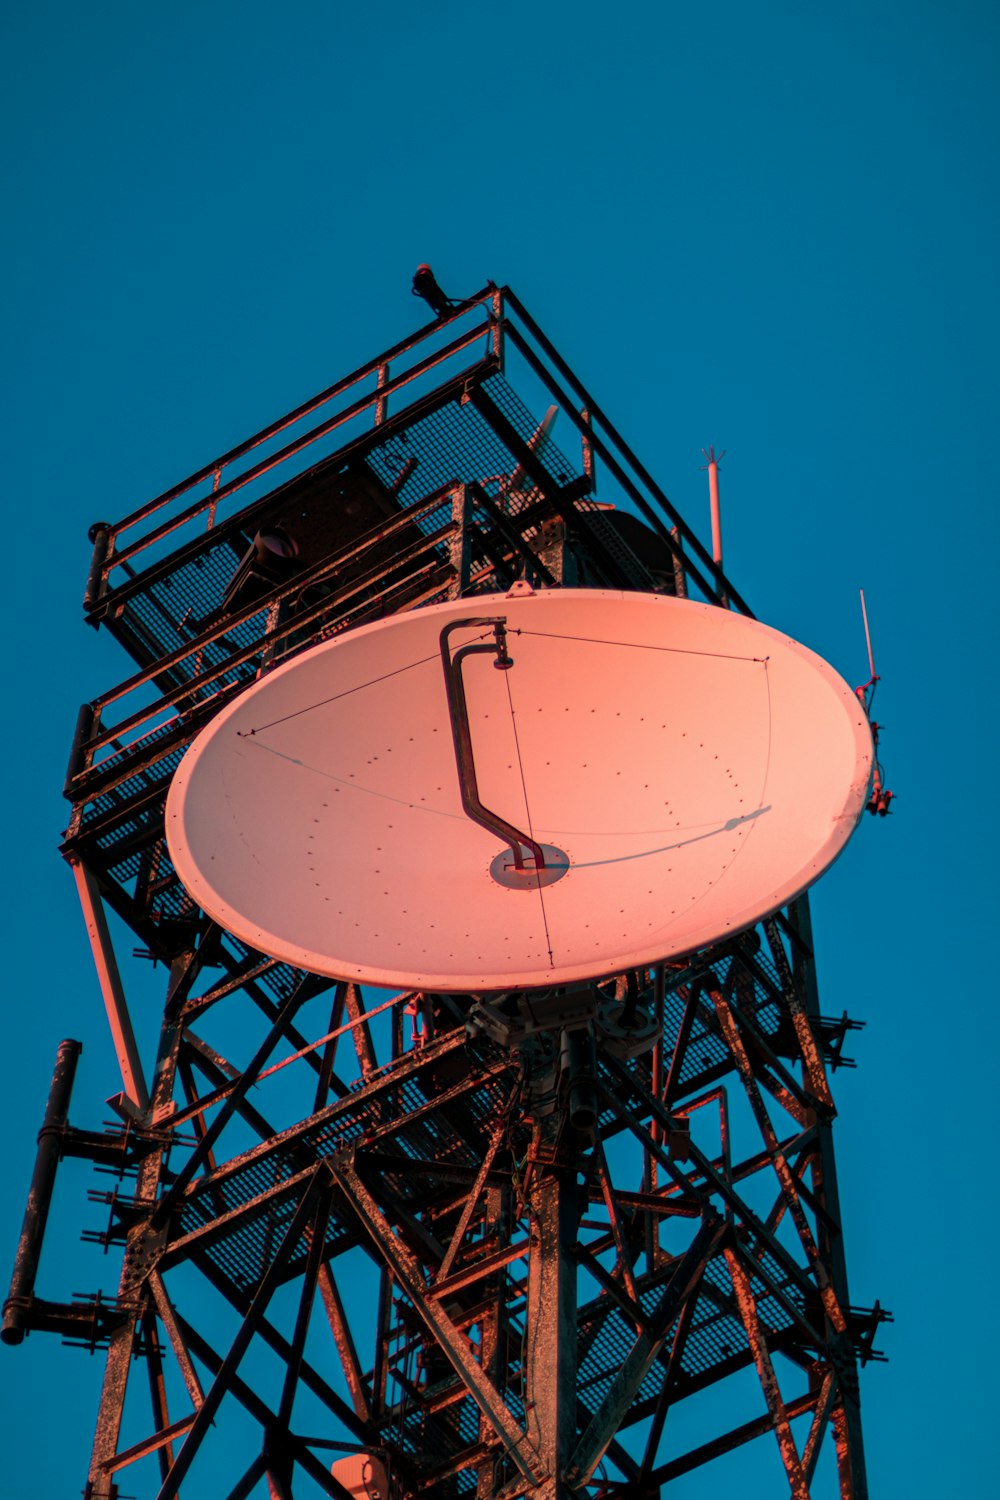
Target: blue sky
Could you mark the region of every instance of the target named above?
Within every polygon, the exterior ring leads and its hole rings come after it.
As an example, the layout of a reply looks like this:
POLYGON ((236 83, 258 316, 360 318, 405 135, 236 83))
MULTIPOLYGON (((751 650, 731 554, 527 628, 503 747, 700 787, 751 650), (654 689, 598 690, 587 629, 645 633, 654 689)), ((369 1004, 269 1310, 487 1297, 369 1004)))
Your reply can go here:
MULTIPOLYGON (((984 1485, 996 1308, 982 1295, 997 1219, 988 1165, 998 1041, 987 945, 995 903, 991 571, 997 542, 992 473, 996 410, 999 12, 987 3, 884 0, 880 5, 515 3, 504 6, 307 3, 35 4, 10 7, 4 25, 4 393, 8 558, 7 1050, 1 1103, 9 1163, 0 1215, 0 1253, 12 1258, 55 1046, 67 1034, 85 1041, 73 1118, 92 1126, 117 1083, 71 879, 54 850, 66 815, 60 792, 77 705, 128 673, 125 656, 79 623, 92 520, 117 517, 416 327, 423 311, 408 295, 412 269, 426 259, 455 296, 493 279, 511 284, 692 524, 708 532, 702 445, 727 449, 722 476, 727 568, 758 614, 823 653, 852 683, 868 676, 857 591, 865 585, 882 682, 876 703, 895 816, 866 823, 814 896, 824 1010, 864 1018, 856 1072, 837 1074, 838 1145, 854 1300, 882 1300, 897 1316, 882 1341, 892 1360, 865 1373, 863 1395, 872 1494, 917 1497, 984 1485)), ((0 1356, 11 1495, 76 1494, 82 1488, 99 1380, 98 1362, 38 1335, 0 1356), (58 1388, 62 1434, 52 1443, 52 1389, 58 1388)), ((38 1291, 56 1298, 115 1281, 116 1267, 75 1236, 97 1218, 74 1177, 54 1221, 38 1291)))

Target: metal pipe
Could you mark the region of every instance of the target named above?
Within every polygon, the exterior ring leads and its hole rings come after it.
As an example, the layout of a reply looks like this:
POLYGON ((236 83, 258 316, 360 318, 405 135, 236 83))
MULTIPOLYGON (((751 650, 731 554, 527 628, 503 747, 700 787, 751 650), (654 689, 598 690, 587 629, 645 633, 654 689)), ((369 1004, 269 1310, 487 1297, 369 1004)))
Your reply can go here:
MULTIPOLYGON (((717 457, 713 445, 707 450, 701 450, 707 461, 706 467, 708 473, 713 559, 718 571, 720 579, 724 579, 722 560, 723 554, 721 516, 719 493, 718 466, 724 454, 724 449, 717 457)), ((729 608, 729 598, 724 585, 719 590, 719 602, 724 608, 729 608)))
POLYGON ((90 527, 88 535, 93 545, 93 552, 83 602, 85 610, 90 610, 104 591, 104 569, 112 537, 111 528, 108 523, 101 521, 95 523, 90 527))
POLYGON ((708 460, 707 467, 709 482, 713 559, 721 569, 723 559, 720 502, 719 497, 718 462, 714 453, 714 447, 710 446, 707 455, 708 460))
POLYGON ((93 734, 96 715, 94 703, 86 702, 79 708, 63 790, 63 795, 68 798, 72 796, 75 778, 85 766, 85 758, 82 750, 93 734))
POLYGON ((545 869, 545 858, 542 846, 484 805, 479 796, 468 713, 461 670, 463 659, 474 654, 494 655, 494 666, 505 671, 513 664, 507 652, 505 625, 506 617, 466 617, 450 622, 440 631, 440 645, 463 809, 472 821, 497 835, 510 845, 517 871, 525 870, 524 848, 528 849, 535 862, 535 871, 545 869), (492 626, 494 642, 462 646, 452 657, 449 638, 457 629, 492 626))
POLYGON ((27 1327, 43 1239, 51 1201, 77 1063, 83 1046, 80 1042, 66 1038, 59 1045, 42 1126, 39 1132, 34 1170, 28 1196, 8 1297, 4 1305, 0 1339, 7 1344, 18 1344, 23 1341, 27 1327))
POLYGON ((589 1131, 594 1127, 598 1114, 596 1083, 596 1059, 593 1030, 589 1027, 561 1032, 560 1065, 566 1081, 566 1113, 572 1127, 579 1131, 589 1131))

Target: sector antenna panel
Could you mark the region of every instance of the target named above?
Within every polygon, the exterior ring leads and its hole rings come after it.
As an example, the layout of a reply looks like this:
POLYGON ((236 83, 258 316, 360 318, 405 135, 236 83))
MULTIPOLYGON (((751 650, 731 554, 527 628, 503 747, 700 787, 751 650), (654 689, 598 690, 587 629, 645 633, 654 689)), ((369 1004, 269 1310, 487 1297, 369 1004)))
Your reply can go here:
MULTIPOLYGON (((776 630, 720 608, 654 594, 564 589, 467 598, 386 619, 308 649, 231 702, 192 744, 174 777, 166 809, 169 850, 185 887, 207 913, 254 948, 319 974, 379 985, 457 992, 545 986, 599 977, 695 950, 761 919, 808 887, 839 854, 863 810, 872 771, 871 731, 854 693, 823 659, 776 630), (466 659, 463 679, 481 801, 547 849, 547 879, 504 880, 504 844, 463 810, 441 651, 441 630, 473 615, 504 620, 512 665, 499 672, 487 652, 466 659)), ((451 630, 451 650, 489 640, 491 627, 473 624, 451 630)))

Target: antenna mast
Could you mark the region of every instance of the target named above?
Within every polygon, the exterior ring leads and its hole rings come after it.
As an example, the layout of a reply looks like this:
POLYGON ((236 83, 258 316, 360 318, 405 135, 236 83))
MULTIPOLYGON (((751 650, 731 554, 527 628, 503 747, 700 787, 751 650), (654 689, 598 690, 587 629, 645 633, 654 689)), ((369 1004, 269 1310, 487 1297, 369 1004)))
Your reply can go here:
MULTIPOLYGON (((707 461, 704 467, 708 472, 713 560, 721 571, 723 564, 723 553, 721 511, 719 491, 719 464, 725 455, 725 450, 721 450, 717 458, 715 454, 714 445, 710 445, 709 450, 701 449, 707 461)), ((720 595, 722 604, 729 603, 724 588, 720 595)))

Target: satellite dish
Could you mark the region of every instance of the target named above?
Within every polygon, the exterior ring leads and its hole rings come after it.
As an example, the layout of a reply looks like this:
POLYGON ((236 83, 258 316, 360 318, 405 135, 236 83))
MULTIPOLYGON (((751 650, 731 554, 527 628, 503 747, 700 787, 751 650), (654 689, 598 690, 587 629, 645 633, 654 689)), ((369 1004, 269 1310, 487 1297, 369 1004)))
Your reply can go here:
POLYGON ((226 707, 189 747, 169 790, 166 823, 170 855, 187 890, 210 916, 251 946, 304 969, 374 985, 458 992, 546 986, 611 974, 697 949, 756 922, 796 896, 828 867, 844 847, 864 807, 874 758, 867 718, 851 689, 815 653, 769 627, 718 607, 652 594, 570 589, 538 592, 517 584, 509 595, 476 596, 392 617, 318 645, 266 676, 226 707), (463 804, 444 664, 467 645, 481 646, 460 664, 478 796, 501 822, 525 834, 522 845, 471 819, 463 804), (482 621, 504 621, 508 665, 491 646, 497 626, 482 621))

